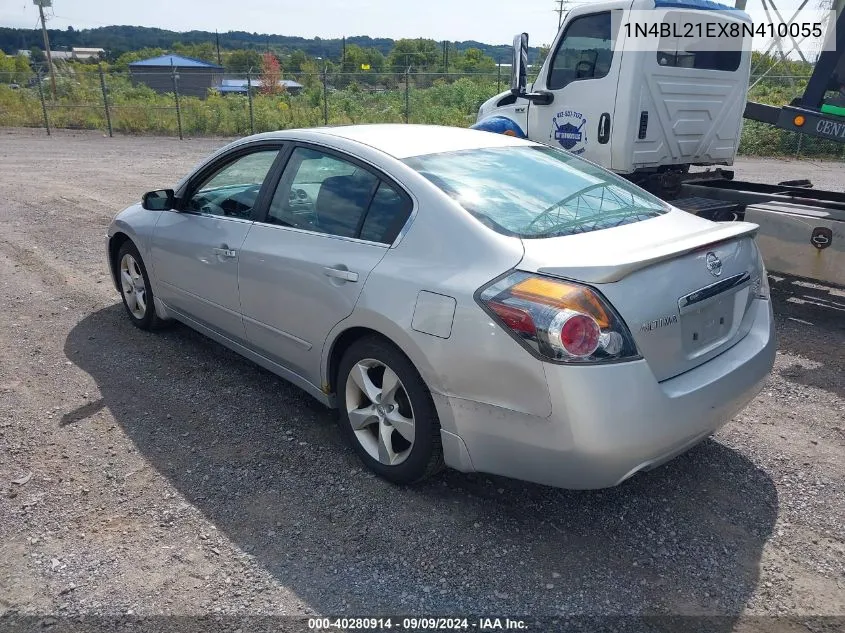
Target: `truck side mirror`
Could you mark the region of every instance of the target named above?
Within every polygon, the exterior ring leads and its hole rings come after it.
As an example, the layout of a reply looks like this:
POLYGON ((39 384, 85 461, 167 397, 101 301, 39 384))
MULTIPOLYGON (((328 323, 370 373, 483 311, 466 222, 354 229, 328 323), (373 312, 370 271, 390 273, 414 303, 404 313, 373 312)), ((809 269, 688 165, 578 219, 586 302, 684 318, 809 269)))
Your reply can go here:
POLYGON ((515 36, 513 42, 512 76, 511 77, 511 92, 518 97, 526 93, 526 82, 528 58, 528 33, 520 33, 515 36))

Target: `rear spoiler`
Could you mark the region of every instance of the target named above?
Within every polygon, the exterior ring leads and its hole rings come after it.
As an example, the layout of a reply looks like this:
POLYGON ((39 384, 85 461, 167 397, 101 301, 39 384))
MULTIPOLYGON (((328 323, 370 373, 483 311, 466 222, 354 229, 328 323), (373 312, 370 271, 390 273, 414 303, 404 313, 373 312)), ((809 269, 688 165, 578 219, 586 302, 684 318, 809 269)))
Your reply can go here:
POLYGON ((563 276, 590 283, 600 284, 620 281, 634 272, 681 255, 700 250, 706 250, 722 242, 730 241, 742 237, 755 237, 760 225, 746 222, 729 222, 727 223, 716 223, 711 227, 675 240, 656 245, 652 243, 640 250, 636 248, 619 253, 617 261, 611 256, 600 265, 577 267, 566 266, 566 268, 548 267, 538 268, 538 272, 558 276, 563 276))

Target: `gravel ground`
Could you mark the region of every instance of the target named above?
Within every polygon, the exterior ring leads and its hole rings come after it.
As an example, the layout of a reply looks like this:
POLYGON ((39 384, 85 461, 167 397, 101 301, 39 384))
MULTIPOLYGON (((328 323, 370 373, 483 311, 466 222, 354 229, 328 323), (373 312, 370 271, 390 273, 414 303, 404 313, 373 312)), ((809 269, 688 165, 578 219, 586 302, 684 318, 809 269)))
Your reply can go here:
MULTIPOLYGON (((4 306, 0 325, 0 614, 52 615, 331 614, 720 614, 717 630, 732 630, 739 615, 844 615, 845 608, 845 292, 784 279, 773 286, 780 347, 774 371, 761 395, 714 438, 661 468, 602 492, 570 492, 493 477, 448 472, 419 487, 400 489, 369 475, 340 437, 333 414, 290 385, 181 325, 154 335, 136 330, 124 315, 104 264, 103 235, 112 216, 146 190, 171 184, 223 139, 109 138, 89 133, 0 130, 0 189, 5 192, 0 229, 0 284, 4 306)), ((820 186, 841 187, 842 164, 743 159, 737 166, 738 178, 785 179, 807 174, 820 186)))

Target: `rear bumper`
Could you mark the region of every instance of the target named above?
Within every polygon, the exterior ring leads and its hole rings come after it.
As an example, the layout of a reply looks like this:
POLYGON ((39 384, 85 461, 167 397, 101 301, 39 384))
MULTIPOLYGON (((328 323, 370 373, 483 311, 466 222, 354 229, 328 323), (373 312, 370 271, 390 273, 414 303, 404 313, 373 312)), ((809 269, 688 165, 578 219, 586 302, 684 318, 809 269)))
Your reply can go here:
POLYGON ((755 301, 756 312, 751 330, 740 342, 707 363, 676 377, 658 384, 646 361, 583 367, 544 364, 552 405, 551 417, 540 418, 473 401, 434 394, 439 414, 455 432, 443 440, 448 464, 461 470, 476 470, 564 488, 589 489, 614 486, 639 471, 659 465, 714 433, 758 394, 773 365, 776 347, 771 302, 755 301))

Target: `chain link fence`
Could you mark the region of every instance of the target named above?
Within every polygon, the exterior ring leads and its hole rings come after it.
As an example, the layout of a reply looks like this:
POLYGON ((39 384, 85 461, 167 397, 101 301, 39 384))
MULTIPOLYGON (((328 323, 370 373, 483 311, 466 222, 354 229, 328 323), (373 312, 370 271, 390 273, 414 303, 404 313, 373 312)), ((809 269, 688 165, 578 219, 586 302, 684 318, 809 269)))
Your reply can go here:
MULTIPOLYGON (((279 129, 341 124, 401 122, 467 126, 474 122, 481 102, 509 87, 509 67, 498 66, 495 72, 466 74, 406 72, 400 73, 286 73, 278 86, 265 86, 258 73, 210 74, 180 70, 133 72, 105 72, 98 65, 86 65, 56 75, 55 87, 45 74, 22 78, 19 73, 0 73, 0 127, 42 127, 48 135, 55 128, 101 130, 107 134, 140 134, 178 136, 240 136, 279 129)), ((763 156, 782 156, 845 159, 845 144, 781 130, 766 124, 745 120, 740 154, 763 156)), ((802 93, 808 77, 767 75, 750 90, 749 99, 781 105, 802 93)))

